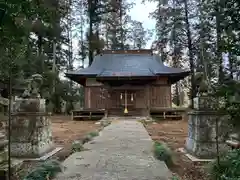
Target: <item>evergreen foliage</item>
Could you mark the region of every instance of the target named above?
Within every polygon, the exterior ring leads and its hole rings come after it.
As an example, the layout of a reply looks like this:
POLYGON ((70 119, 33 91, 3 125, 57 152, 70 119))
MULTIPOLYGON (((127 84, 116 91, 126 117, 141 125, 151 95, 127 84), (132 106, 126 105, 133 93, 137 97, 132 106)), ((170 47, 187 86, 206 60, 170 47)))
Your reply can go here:
POLYGON ((55 160, 51 160, 44 163, 37 167, 24 178, 23 180, 45 180, 51 178, 52 178, 58 173, 62 171, 60 162, 59 162, 55 160))
POLYGON ((163 144, 158 142, 155 142, 154 145, 154 154, 157 159, 163 161, 168 165, 166 166, 171 166, 173 163, 172 159, 172 155, 170 149, 166 147, 167 146, 163 144))
POLYGON ((237 150, 230 151, 222 156, 221 155, 219 165, 215 160, 210 166, 210 178, 213 180, 217 180, 215 179, 222 180, 235 180, 240 179, 240 151, 239 149, 237 150))

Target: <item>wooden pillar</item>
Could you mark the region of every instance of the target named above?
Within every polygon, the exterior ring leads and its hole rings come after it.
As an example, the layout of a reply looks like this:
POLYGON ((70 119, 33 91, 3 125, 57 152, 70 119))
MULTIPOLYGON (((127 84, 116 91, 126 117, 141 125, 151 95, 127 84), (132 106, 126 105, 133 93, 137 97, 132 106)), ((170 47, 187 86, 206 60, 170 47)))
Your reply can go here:
POLYGON ((106 92, 105 90, 105 117, 108 117, 108 107, 110 106, 109 103, 109 98, 110 100, 109 95, 109 90, 108 92, 105 88, 106 92))
POLYGON ((170 86, 169 90, 170 92, 169 91, 170 95, 170 107, 172 107, 172 94, 171 87, 172 87, 170 83, 169 87, 170 86))
POLYGON ((88 93, 87 97, 88 99, 87 98, 88 104, 88 108, 91 108, 91 88, 88 88, 88 93))
POLYGON ((147 111, 148 115, 149 117, 150 115, 150 107, 151 109, 150 104, 150 85, 147 85, 147 109, 148 113, 147 111))

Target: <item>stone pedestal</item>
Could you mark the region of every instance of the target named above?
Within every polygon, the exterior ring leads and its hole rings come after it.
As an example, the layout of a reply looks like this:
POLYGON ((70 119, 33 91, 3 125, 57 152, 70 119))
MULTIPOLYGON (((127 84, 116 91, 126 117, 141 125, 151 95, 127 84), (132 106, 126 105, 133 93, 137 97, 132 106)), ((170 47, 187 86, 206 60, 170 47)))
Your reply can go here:
MULTIPOLYGON (((189 113, 188 128, 188 136, 186 142, 186 147, 185 147, 188 153, 199 158, 209 159, 217 157, 216 156, 216 112, 212 111, 203 111, 197 110, 189 113)), ((221 116, 220 118, 219 116, 218 127, 218 136, 219 148, 219 152, 223 152, 229 149, 226 144, 225 142, 228 137, 231 128, 230 128, 227 117, 225 116, 221 116)))
MULTIPOLYGON (((8 147, 8 141, 4 133, 0 132, 0 179, 3 180, 9 180, 8 177, 8 147)), ((13 174, 19 170, 20 168, 21 170, 22 161, 14 160, 16 159, 11 159, 11 173, 13 174)))
POLYGON ((11 154, 13 157, 28 158, 36 158, 41 156, 46 153, 50 152, 54 148, 53 144, 51 130, 51 123, 49 119, 45 110, 45 99, 17 99, 13 106, 13 114, 11 123, 11 154))
POLYGON ((214 99, 211 97, 204 95, 200 95, 202 96, 198 96, 194 98, 194 109, 198 110, 209 111, 210 108, 211 110, 211 108, 216 106, 217 104, 215 103, 215 99, 214 99))

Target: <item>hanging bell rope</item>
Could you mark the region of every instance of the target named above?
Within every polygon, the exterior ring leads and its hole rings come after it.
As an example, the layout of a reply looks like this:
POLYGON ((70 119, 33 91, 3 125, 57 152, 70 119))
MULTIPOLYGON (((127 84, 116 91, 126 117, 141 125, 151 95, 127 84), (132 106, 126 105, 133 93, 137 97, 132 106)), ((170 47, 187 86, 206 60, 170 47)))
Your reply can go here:
POLYGON ((128 113, 127 104, 127 91, 125 91, 125 103, 124 114, 127 114, 128 113))

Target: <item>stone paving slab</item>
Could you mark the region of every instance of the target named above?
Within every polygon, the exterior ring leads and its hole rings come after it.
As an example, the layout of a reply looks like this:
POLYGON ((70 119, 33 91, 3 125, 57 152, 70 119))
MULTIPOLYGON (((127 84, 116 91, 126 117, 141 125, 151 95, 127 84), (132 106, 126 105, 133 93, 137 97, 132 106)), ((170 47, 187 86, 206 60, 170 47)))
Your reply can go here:
POLYGON ((88 149, 87 151, 77 152, 73 154, 63 162, 64 172, 58 175, 55 179, 58 180, 170 180, 171 174, 164 162, 158 160, 153 157, 152 146, 153 148, 153 142, 142 124, 137 121, 131 121, 123 120, 121 121, 115 121, 110 125, 104 128, 100 135, 90 142, 83 146, 88 149))

